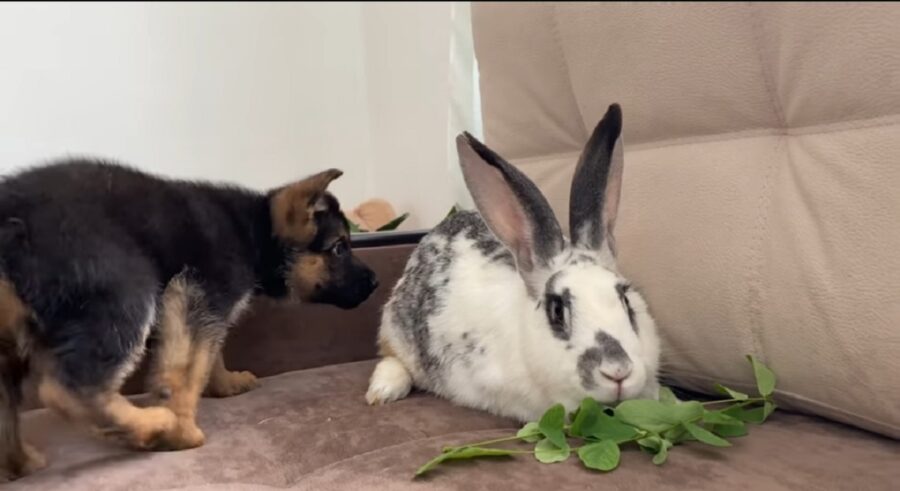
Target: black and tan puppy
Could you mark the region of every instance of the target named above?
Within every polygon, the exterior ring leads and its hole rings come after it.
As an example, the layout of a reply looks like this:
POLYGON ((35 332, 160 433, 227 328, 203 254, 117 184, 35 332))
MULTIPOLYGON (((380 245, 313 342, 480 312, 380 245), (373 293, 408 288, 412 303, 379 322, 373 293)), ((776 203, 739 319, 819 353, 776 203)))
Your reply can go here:
POLYGON ((202 445, 205 437, 195 422, 197 403, 204 390, 215 397, 243 393, 257 385, 252 373, 226 371, 219 352, 227 333, 254 294, 285 297, 352 308, 366 299, 378 284, 372 271, 351 254, 347 223, 337 201, 325 188, 342 173, 332 169, 264 194, 233 187, 161 179, 119 165, 87 161, 67 161, 19 173, 0 181, 0 442, 0 478, 15 478, 43 465, 42 458, 19 438, 17 409, 22 378, 29 367, 40 377, 39 395, 43 403, 70 418, 125 435, 134 447, 149 449, 184 449, 202 445), (140 408, 119 394, 122 384, 141 359, 149 336, 154 343, 150 386, 164 401, 160 406, 140 408))

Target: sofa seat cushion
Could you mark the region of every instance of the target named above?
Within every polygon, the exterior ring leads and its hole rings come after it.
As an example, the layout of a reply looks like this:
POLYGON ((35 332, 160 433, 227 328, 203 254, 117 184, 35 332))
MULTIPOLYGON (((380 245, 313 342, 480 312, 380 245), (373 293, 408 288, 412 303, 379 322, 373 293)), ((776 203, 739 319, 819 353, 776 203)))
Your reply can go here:
POLYGON ((778 413, 763 426, 753 428, 749 437, 735 440, 733 448, 721 450, 690 444, 674 449, 666 466, 657 468, 639 451, 625 451, 620 469, 605 475, 584 470, 574 458, 564 464, 542 465, 523 455, 511 462, 458 463, 436 471, 424 483, 410 480, 414 470, 447 444, 472 442, 507 435, 518 426, 510 421, 455 406, 421 392, 396 403, 378 407, 367 407, 363 397, 374 362, 367 361, 292 372, 263 379, 260 389, 231 399, 203 400, 198 421, 207 434, 206 446, 188 451, 161 453, 132 452, 92 437, 44 410, 33 410, 24 415, 25 435, 51 460, 49 468, 3 487, 10 490, 64 489, 68 491, 142 490, 369 489, 573 489, 602 483, 606 489, 722 489, 732 486, 743 489, 888 489, 900 482, 900 443, 812 417, 778 413))

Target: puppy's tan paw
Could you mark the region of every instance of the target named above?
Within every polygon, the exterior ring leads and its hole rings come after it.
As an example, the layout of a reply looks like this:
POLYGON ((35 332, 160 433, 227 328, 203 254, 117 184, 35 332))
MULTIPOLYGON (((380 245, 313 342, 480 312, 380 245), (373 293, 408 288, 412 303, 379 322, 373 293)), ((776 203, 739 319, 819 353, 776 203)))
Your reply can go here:
POLYGON ((47 461, 43 454, 27 443, 23 443, 21 451, 2 459, 2 465, 0 465, 0 483, 13 481, 26 476, 46 467, 47 461))
POLYGON ((190 449, 199 447, 205 444, 205 435, 193 420, 181 419, 175 428, 161 437, 156 444, 154 450, 173 451, 190 449))
POLYGON ((26 457, 23 469, 25 474, 30 474, 46 467, 47 463, 46 457, 34 447, 27 443, 23 443, 23 449, 26 457))
POLYGON ((229 397, 245 393, 256 388, 260 385, 257 377, 248 371, 229 371, 211 380, 205 393, 206 396, 220 398, 229 397))
POLYGON ((152 450, 158 447, 165 436, 174 431, 178 424, 178 420, 174 413, 168 408, 164 407, 141 408, 142 413, 140 420, 126 431, 126 436, 131 445, 139 449, 146 450, 152 450))

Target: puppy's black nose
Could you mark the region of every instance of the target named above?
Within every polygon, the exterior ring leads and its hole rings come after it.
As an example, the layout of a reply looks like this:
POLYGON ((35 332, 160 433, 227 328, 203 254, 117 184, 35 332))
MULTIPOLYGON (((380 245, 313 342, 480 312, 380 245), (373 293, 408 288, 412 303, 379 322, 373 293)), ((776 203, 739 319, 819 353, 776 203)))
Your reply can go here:
POLYGON ((377 278, 374 274, 370 274, 370 286, 372 290, 376 289, 379 285, 379 283, 377 278))

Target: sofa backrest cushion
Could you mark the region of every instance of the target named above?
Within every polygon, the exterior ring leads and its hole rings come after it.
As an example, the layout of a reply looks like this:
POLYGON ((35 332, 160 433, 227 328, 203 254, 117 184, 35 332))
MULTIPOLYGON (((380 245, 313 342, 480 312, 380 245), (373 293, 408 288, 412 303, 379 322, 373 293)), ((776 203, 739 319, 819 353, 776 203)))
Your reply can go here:
POLYGON ((900 9, 896 5, 862 4, 497 3, 476 3, 473 8, 473 26, 480 72, 486 142, 530 175, 549 198, 563 224, 567 223, 569 185, 579 150, 610 103, 621 103, 624 116, 625 170, 617 233, 621 269, 644 291, 664 338, 664 371, 668 379, 688 388, 709 391, 713 380, 751 390, 753 379, 743 355, 751 352, 769 364, 779 376, 779 403, 900 438, 900 9))

